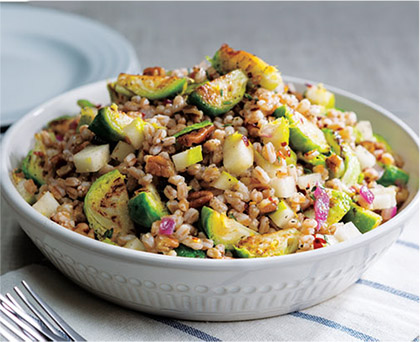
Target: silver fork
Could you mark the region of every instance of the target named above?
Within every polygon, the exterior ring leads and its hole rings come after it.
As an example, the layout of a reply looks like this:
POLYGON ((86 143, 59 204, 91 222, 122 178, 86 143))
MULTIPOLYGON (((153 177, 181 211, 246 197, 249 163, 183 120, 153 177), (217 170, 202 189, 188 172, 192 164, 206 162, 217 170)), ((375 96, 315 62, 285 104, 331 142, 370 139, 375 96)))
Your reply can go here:
POLYGON ((20 339, 24 341, 87 341, 73 329, 44 301, 39 296, 25 281, 22 281, 22 285, 44 312, 42 312, 33 304, 28 299, 19 288, 15 285, 14 290, 23 303, 28 307, 32 314, 27 313, 17 301, 8 293, 4 296, 0 294, 0 312, 4 315, 0 315, 0 333, 6 340, 13 341, 20 339), (56 325, 54 325, 47 317, 48 315, 56 325))

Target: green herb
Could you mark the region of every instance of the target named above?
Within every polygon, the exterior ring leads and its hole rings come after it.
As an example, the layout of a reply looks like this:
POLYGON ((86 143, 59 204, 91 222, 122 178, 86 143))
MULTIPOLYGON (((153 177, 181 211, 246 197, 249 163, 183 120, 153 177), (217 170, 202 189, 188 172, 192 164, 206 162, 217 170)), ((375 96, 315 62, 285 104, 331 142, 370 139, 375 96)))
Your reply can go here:
POLYGON ((111 239, 113 234, 114 229, 112 228, 108 230, 103 234, 104 239, 105 238, 107 238, 111 239))
POLYGON ((228 217, 235 220, 236 221, 238 220, 236 218, 231 212, 228 217))
POLYGON ((245 93, 247 94, 244 94, 244 97, 249 100, 253 100, 253 97, 249 94, 245 93))
POLYGON ((312 173, 312 170, 307 168, 304 168, 304 172, 305 174, 309 174, 312 173))
POLYGON ((310 196, 309 197, 313 200, 315 201, 315 197, 312 193, 308 195, 310 196))
POLYGON ((207 126, 211 125, 213 124, 209 121, 207 120, 205 121, 191 125, 185 128, 179 132, 173 135, 176 138, 180 136, 191 132, 192 131, 200 129, 207 126))
POLYGON ((223 89, 220 89, 220 95, 223 96, 223 89))
POLYGON ((224 100, 223 105, 229 105, 233 103, 230 101, 225 101, 224 100))
POLYGON ((108 238, 106 238, 103 240, 101 241, 104 242, 108 244, 114 245, 118 245, 117 244, 113 242, 113 241, 108 238))
POLYGON ((80 108, 89 107, 95 108, 98 107, 89 101, 85 99, 79 99, 77 102, 78 106, 82 107, 80 108))

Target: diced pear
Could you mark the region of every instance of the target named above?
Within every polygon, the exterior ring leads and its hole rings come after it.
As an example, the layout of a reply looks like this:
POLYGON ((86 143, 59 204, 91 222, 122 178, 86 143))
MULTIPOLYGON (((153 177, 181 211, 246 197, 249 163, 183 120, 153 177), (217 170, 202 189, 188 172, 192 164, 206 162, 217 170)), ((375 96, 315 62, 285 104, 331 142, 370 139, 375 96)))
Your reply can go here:
POLYGON ((271 187, 275 190, 275 194, 277 197, 286 198, 291 197, 295 192, 296 194, 296 184, 295 180, 293 176, 287 176, 280 178, 276 177, 272 179, 271 179, 270 183, 271 187))
POLYGON ((180 153, 173 155, 172 157, 176 170, 179 171, 185 170, 186 168, 199 162, 203 160, 202 151, 202 147, 203 146, 199 145, 197 146, 189 149, 180 153))
POLYGON ((322 181, 322 177, 320 173, 311 173, 313 174, 309 174, 303 175, 298 177, 297 184, 298 188, 304 190, 309 190, 313 188, 318 182, 321 183, 322 181))
POLYGON ((226 138, 223 147, 223 163, 225 168, 231 173, 235 175, 239 175, 241 174, 253 165, 254 159, 254 153, 253 148, 251 144, 246 137, 241 134, 236 132, 226 138))
POLYGON ((124 246, 124 248, 126 248, 141 251, 146 251, 146 249, 144 245, 139 238, 135 238, 127 242, 124 246))
POLYGON ((361 120, 356 124, 355 128, 360 136, 360 140, 363 141, 375 141, 375 139, 373 135, 373 132, 372 127, 370 121, 365 120, 361 120))
POLYGON ((53 214, 55 213, 60 204, 57 201, 52 194, 48 191, 44 193, 32 207, 43 215, 49 218, 53 214))
POLYGON ((271 141, 276 150, 280 150, 284 146, 288 145, 289 141, 289 123, 286 118, 282 117, 272 122, 265 124, 260 130, 260 134, 265 145, 266 144, 271 141))
POLYGON ((290 219, 296 217, 296 214, 284 200, 281 200, 278 205, 278 207, 276 211, 268 215, 277 227, 282 228, 286 228, 286 224, 288 223, 290 219))
POLYGON ((135 152, 135 150, 133 146, 123 141, 119 141, 113 151, 111 155, 111 158, 116 160, 120 162, 123 162, 126 156, 130 154, 135 152))
POLYGON ((232 190, 233 186, 238 183, 238 179, 234 177, 228 173, 224 171, 223 171, 218 179, 212 183, 212 187, 222 190, 232 190))
POLYGON ((30 204, 34 204, 36 200, 34 194, 27 191, 25 187, 25 184, 28 180, 22 177, 18 176, 16 172, 12 172, 12 179, 15 186, 20 195, 22 196, 24 200, 30 204))
POLYGON ((319 84, 315 86, 313 85, 309 87, 308 88, 305 94, 305 97, 310 100, 312 104, 319 105, 325 107, 326 109, 335 107, 335 97, 333 93, 329 91, 320 83, 321 84, 319 84))
POLYGON ((357 227, 351 222, 348 222, 343 225, 339 225, 336 230, 333 236, 340 242, 356 237, 361 235, 361 234, 357 227))
POLYGON ((262 168, 270 177, 275 177, 282 167, 279 165, 273 164, 267 161, 258 151, 254 150, 254 156, 256 164, 262 168))
POLYGON ((144 140, 144 131, 145 123, 146 123, 143 119, 139 118, 134 119, 130 124, 123 128, 123 130, 125 137, 126 142, 132 145, 136 150, 140 149, 143 144, 144 140))
POLYGON ((376 157, 365 148, 361 145, 358 145, 355 150, 355 153, 359 161, 362 170, 372 167, 376 164, 376 157))
POLYGON ((80 173, 95 172, 99 171, 101 168, 107 164, 110 158, 109 145, 108 144, 104 145, 92 145, 88 146, 84 149, 77 153, 73 156, 73 160, 76 167, 76 171, 80 173))
POLYGON ((373 203, 369 206, 369 209, 373 210, 386 209, 394 207, 397 205, 396 198, 396 192, 394 187, 386 187, 382 188, 374 188, 370 189, 374 197, 373 203))

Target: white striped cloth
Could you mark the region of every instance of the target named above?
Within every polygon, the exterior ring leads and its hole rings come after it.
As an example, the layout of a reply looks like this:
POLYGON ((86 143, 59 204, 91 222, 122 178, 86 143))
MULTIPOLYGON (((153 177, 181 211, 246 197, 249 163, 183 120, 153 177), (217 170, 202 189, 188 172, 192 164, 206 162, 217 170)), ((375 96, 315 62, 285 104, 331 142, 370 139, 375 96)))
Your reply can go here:
POLYGON ((402 234, 399 239, 381 259, 369 269, 357 283, 338 296, 311 308, 279 317, 251 321, 222 323, 183 321, 143 314, 122 308, 99 299, 79 288, 53 269, 39 265, 32 265, 7 273, 1 277, 1 293, 9 291, 23 279, 29 282, 79 333, 90 341, 130 340, 143 341, 323 341, 419 341, 419 225, 417 217, 402 234))

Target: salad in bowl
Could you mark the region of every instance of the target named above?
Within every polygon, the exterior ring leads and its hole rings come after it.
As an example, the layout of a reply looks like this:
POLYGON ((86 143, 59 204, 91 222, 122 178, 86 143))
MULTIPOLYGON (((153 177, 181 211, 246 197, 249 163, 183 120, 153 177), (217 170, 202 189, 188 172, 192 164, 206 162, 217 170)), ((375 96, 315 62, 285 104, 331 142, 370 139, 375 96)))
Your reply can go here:
POLYGON ((161 67, 146 68, 141 75, 120 74, 115 81, 108 83, 109 103, 94 103, 88 99, 79 99, 80 113, 74 116, 65 115, 49 122, 35 136, 35 143, 19 167, 12 172, 12 178, 18 192, 37 211, 65 228, 106 243, 144 252, 183 257, 221 259, 274 257, 328 247, 376 229, 395 216, 409 195, 406 185, 409 179, 402 159, 367 120, 358 120, 357 113, 350 108, 336 108, 335 95, 321 84, 307 84, 304 92, 298 92, 292 84, 284 81, 276 67, 245 51, 236 51, 225 44, 207 61, 189 69, 166 70, 161 67))

